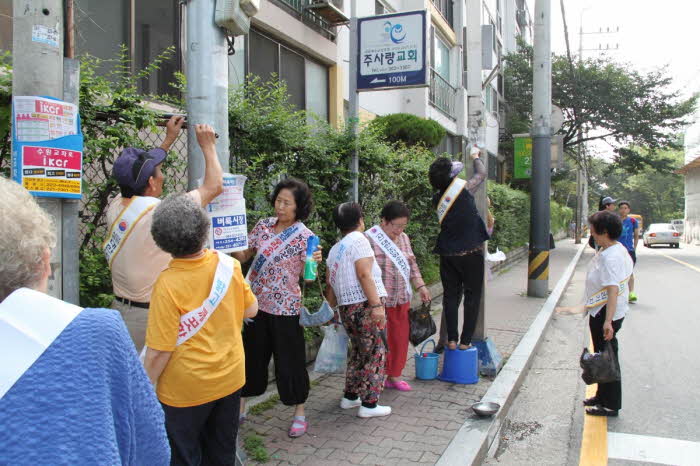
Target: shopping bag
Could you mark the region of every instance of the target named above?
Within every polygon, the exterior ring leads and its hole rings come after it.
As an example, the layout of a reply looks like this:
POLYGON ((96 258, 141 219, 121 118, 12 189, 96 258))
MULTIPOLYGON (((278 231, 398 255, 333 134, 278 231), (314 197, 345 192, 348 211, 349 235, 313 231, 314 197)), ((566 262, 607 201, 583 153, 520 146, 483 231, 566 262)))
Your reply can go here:
POLYGON ((436 333, 437 328, 430 312, 430 302, 422 304, 419 308, 409 310, 410 329, 409 340, 415 348, 417 346, 431 336, 436 333))
MULTIPOLYGON (((299 325, 305 327, 311 327, 323 325, 333 319, 334 315, 334 311, 325 298, 322 285, 319 276, 321 274, 317 274, 317 282, 319 287, 322 303, 319 309, 315 313, 310 312, 306 306, 301 307, 299 325)), ((306 283, 304 281, 302 295, 302 301, 305 296, 306 283)))
POLYGON ((346 368, 348 345, 349 338, 343 326, 336 324, 333 324, 321 327, 324 334, 323 340, 315 361, 314 371, 322 373, 344 373, 346 368))
POLYGON ((605 345, 603 351, 595 353, 590 353, 588 348, 584 348, 580 360, 580 365, 583 370, 582 374, 582 378, 587 385, 598 383, 606 383, 619 381, 621 377, 619 363, 609 340, 605 345))

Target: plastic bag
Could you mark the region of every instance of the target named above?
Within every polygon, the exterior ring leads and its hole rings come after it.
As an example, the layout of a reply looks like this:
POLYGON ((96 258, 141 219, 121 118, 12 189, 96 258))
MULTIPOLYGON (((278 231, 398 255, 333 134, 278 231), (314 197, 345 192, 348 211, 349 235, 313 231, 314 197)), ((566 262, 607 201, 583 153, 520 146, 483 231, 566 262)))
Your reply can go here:
POLYGON ((349 339, 344 327, 340 325, 333 324, 321 327, 324 334, 323 340, 315 361, 314 371, 321 373, 344 373, 346 368, 347 359, 348 343, 349 339))
POLYGON ((423 303, 421 307, 417 309, 410 309, 409 313, 410 327, 409 340, 414 347, 418 346, 420 343, 436 333, 437 327, 430 313, 430 302, 426 303, 423 303))
POLYGON ((596 353, 590 353, 588 348, 584 348, 580 360, 580 365, 583 370, 582 378, 587 385, 598 383, 606 383, 619 381, 621 377, 619 363, 610 342, 605 342, 605 347, 603 351, 596 353))

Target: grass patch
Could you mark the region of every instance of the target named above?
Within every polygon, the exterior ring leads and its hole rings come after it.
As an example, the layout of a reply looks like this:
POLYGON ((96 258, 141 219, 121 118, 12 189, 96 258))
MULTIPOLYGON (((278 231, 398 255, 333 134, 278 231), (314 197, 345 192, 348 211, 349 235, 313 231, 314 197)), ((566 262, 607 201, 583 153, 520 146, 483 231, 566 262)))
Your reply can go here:
POLYGON ((271 458, 265 446, 263 438, 255 434, 250 434, 244 438, 244 448, 250 459, 260 463, 266 463, 271 458))
POLYGON ((259 415, 275 406, 279 400, 279 395, 275 394, 265 401, 255 405, 251 407, 248 411, 249 414, 254 415, 259 415))

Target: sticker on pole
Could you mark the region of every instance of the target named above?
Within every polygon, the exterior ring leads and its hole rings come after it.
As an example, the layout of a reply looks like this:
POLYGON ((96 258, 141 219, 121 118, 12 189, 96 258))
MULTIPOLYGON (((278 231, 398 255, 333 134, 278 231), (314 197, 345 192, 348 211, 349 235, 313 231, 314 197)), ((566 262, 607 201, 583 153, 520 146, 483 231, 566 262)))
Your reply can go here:
POLYGON ((32 30, 32 41, 45 44, 49 46, 57 48, 59 45, 59 38, 60 38, 58 30, 54 28, 42 25, 33 25, 32 30))
POLYGON ((223 192, 212 201, 206 208, 211 221, 209 244, 213 249, 228 253, 248 249, 246 205, 243 195, 244 185, 247 178, 243 175, 234 175, 226 173, 223 177, 223 192))
POLYGON ((426 85, 426 11, 409 12, 368 17, 358 19, 358 56, 357 89, 396 88, 422 86, 426 85))

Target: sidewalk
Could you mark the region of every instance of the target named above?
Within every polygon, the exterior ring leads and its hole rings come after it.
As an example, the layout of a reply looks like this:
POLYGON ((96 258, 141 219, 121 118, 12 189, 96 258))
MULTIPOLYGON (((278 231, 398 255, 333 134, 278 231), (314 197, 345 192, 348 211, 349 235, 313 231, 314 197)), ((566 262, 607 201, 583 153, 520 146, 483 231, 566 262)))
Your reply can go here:
MULTIPOLYGON (((289 464, 322 465, 335 464, 435 464, 463 424, 466 418, 473 416, 469 405, 480 400, 493 382, 483 377, 476 385, 460 385, 434 381, 414 380, 413 348, 411 346, 404 376, 414 388, 411 392, 384 391, 379 403, 392 406, 393 414, 385 418, 363 419, 356 417, 356 410, 341 410, 338 405, 344 387, 344 374, 322 375, 313 383, 306 409, 309 431, 299 439, 290 439, 287 434, 294 408, 275 403, 260 404, 253 414, 249 413, 248 418, 240 433, 241 443, 261 443, 257 452, 269 454, 269 465, 289 464)), ((487 285, 486 308, 487 335, 494 340, 505 361, 517 345, 544 303, 545 299, 526 298, 527 262, 522 261, 493 278, 487 285)), ((578 249, 570 238, 559 242, 550 257, 550 290, 556 284, 578 249)), ((258 464, 249 455, 248 464, 258 464)), ((436 316, 436 323, 440 323, 440 316, 436 316)))

